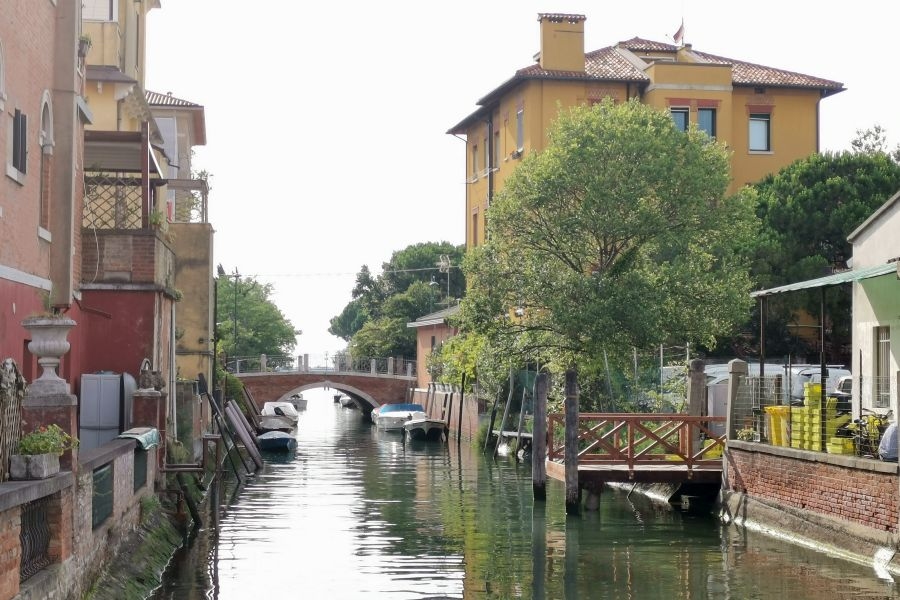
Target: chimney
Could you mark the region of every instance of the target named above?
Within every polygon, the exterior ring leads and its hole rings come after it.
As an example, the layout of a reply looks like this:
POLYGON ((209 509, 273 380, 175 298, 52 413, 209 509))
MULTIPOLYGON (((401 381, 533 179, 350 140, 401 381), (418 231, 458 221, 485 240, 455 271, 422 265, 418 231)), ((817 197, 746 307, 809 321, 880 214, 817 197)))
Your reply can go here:
POLYGON ((536 58, 542 69, 548 70, 582 72, 585 71, 584 25, 585 15, 552 13, 540 13, 537 18, 540 23, 540 52, 536 58))

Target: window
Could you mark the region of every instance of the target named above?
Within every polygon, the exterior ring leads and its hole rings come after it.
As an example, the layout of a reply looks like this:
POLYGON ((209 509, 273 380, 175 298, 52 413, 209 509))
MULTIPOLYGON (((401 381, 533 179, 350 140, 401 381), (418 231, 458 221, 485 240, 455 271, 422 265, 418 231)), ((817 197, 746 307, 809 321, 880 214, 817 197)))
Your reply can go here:
POLYGON ((770 131, 770 121, 771 115, 762 113, 751 113, 749 116, 749 150, 767 152, 771 151, 770 131))
POLYGON ((500 163, 501 149, 500 145, 501 141, 500 132, 496 131, 494 132, 492 153, 493 155, 492 159, 494 168, 499 168, 500 163))
POLYGON ((490 161, 491 157, 489 151, 487 132, 483 138, 484 158, 484 169, 485 175, 490 169, 490 161))
POLYGON ((436 345, 436 336, 431 335, 431 343, 430 345, 432 353, 433 353, 436 345))
POLYGON ((886 408, 890 406, 890 326, 880 326, 875 328, 874 335, 875 346, 874 351, 874 375, 873 406, 877 408, 886 408))
POLYGON ((479 240, 478 231, 478 227, 479 221, 477 212, 472 214, 472 247, 478 246, 479 240))
POLYGON ((670 108, 670 114, 677 128, 685 133, 688 129, 689 123, 689 108, 670 108))
POLYGON ((9 159, 7 174, 17 180, 21 180, 19 176, 25 174, 27 170, 27 116, 18 109, 15 109, 14 114, 11 116, 8 148, 7 148, 9 159))
POLYGON ((698 108, 698 112, 697 116, 698 120, 698 127, 710 137, 715 138, 716 136, 716 110, 713 108, 698 108))
POLYGON ((471 160, 471 171, 473 179, 477 178, 478 172, 478 146, 473 144, 471 152, 472 153, 471 160))
POLYGON ((517 129, 516 136, 516 149, 520 154, 524 149, 524 108, 517 109, 516 124, 517 129))

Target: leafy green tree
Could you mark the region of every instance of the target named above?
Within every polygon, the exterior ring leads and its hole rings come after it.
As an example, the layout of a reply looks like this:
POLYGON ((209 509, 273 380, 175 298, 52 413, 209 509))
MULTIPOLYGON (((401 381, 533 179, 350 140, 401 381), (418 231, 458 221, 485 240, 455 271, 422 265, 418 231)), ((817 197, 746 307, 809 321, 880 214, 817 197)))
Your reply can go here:
POLYGON ((357 298, 348 303, 340 315, 333 317, 330 321, 330 325, 328 332, 349 342, 353 335, 360 330, 368 318, 367 313, 363 310, 361 301, 357 298))
POLYGON ((681 133, 667 114, 636 102, 606 103, 562 113, 551 130, 546 150, 526 157, 490 207, 488 242, 469 253, 464 268, 471 287, 461 309, 462 328, 487 335, 496 349, 562 370, 567 364, 602 361, 603 351, 626 356, 632 347, 645 347, 670 340, 710 342, 742 321, 749 307, 748 243, 755 230, 752 193, 724 200, 728 182, 728 151, 696 128, 681 133))
POLYGON ((233 279, 222 275, 218 280, 217 301, 219 349, 229 356, 290 355, 296 344, 296 337, 299 333, 271 299, 273 288, 272 284, 263 284, 251 277, 233 279))
POLYGON ((415 280, 404 292, 387 297, 382 309, 382 316, 366 322, 359 331, 354 334, 350 345, 352 354, 357 356, 384 357, 390 356, 412 358, 416 356, 416 329, 407 327, 407 323, 430 311, 434 302, 433 292, 428 284, 415 280))
POLYGON ((438 243, 430 242, 411 245, 402 250, 394 252, 390 260, 382 265, 383 279, 386 288, 391 293, 403 292, 415 281, 427 283, 434 281, 443 298, 447 298, 447 285, 449 276, 449 298, 461 298, 465 291, 465 279, 460 266, 465 253, 465 246, 455 246, 446 241, 438 243), (450 268, 441 273, 438 267, 442 257, 446 257, 450 268))
POLYGON ((900 163, 900 143, 893 150, 889 150, 886 131, 879 123, 868 129, 856 131, 856 136, 851 142, 851 146, 856 153, 869 154, 876 154, 880 153, 888 155, 895 163, 900 163))
MULTIPOLYGON (((853 250, 846 237, 900 188, 900 166, 883 150, 886 143, 882 129, 877 127, 867 132, 860 132, 852 144, 856 152, 815 154, 794 163, 754 185, 759 197, 757 212, 761 224, 755 247, 755 259, 752 271, 758 287, 765 288, 816 278, 835 270, 845 269, 853 250)), ((814 291, 773 298, 767 311, 767 352, 770 356, 814 350, 799 342, 797 333, 789 328, 799 308, 815 316, 820 314, 820 295, 814 291)), ((851 300, 849 285, 828 290, 826 312, 831 323, 833 348, 840 348, 843 341, 849 341, 851 300)), ((752 337, 751 347, 758 347, 758 309, 747 334, 752 337)), ((828 360, 846 362, 850 357, 833 354, 828 360)))
POLYGON ((449 278, 450 299, 461 297, 466 289, 465 278, 460 267, 464 253, 464 246, 454 246, 447 242, 430 242, 411 245, 393 253, 390 261, 382 263, 382 275, 374 276, 365 264, 357 275, 351 301, 338 316, 331 318, 329 332, 350 342, 351 349, 357 356, 394 356, 415 357, 415 329, 406 328, 405 324, 448 305, 447 284, 449 278), (450 267, 442 273, 439 267, 443 256, 450 267), (377 335, 385 335, 383 340, 375 339, 377 335))

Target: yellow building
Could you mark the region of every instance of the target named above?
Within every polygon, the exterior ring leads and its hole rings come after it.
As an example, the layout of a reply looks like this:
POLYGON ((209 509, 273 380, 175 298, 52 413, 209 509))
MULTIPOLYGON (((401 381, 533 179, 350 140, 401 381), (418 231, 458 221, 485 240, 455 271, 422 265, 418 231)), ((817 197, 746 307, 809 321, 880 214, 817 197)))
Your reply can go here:
POLYGON ((586 53, 584 49, 584 15, 539 13, 540 49, 535 64, 525 67, 476 102, 480 107, 447 132, 466 137, 466 248, 477 246, 484 241, 486 213, 492 198, 526 153, 542 150, 547 142, 547 131, 561 108, 593 104, 608 97, 619 103, 635 98, 644 103, 670 112, 678 127, 686 128, 692 123, 728 145, 732 152, 732 192, 819 150, 819 100, 844 90, 839 82, 700 52, 687 45, 679 46, 636 38, 586 53))

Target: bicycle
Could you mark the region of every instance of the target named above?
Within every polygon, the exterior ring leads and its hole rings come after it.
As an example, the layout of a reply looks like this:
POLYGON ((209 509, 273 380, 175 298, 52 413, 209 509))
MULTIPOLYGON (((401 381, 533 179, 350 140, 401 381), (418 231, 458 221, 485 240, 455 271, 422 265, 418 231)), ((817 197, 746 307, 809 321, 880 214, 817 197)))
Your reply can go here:
POLYGON ((879 445, 882 437, 889 424, 889 420, 892 414, 892 409, 883 414, 862 407, 862 413, 861 417, 846 425, 847 429, 854 441, 854 449, 857 456, 868 458, 877 458, 879 445))

